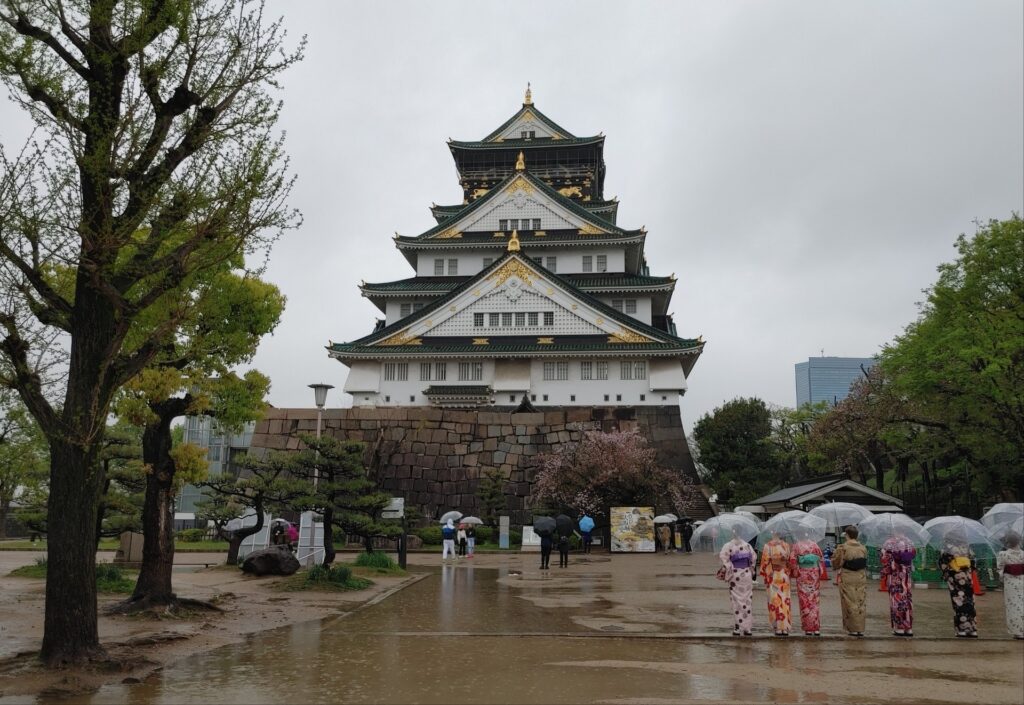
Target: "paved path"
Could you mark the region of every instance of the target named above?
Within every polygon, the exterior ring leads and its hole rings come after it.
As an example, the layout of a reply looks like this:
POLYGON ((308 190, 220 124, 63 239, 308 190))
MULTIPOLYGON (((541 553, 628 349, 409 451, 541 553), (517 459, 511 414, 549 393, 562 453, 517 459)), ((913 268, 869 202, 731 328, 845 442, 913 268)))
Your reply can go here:
POLYGON ((873 590, 869 594, 868 638, 856 639, 840 635, 836 588, 828 586, 823 597, 823 637, 776 639, 768 634, 763 590, 755 592, 755 638, 733 639, 726 589, 711 577, 713 562, 709 556, 594 556, 565 570, 536 571, 536 555, 484 556, 439 568, 438 556, 413 557, 414 569, 430 571, 430 575, 388 599, 344 618, 302 624, 255 636, 250 642, 179 662, 147 683, 103 688, 90 702, 176 703, 181 702, 307 702, 538 703, 879 702, 1020 703, 1024 685, 1024 644, 1005 639, 1001 593, 993 592, 978 599, 984 638, 975 641, 952 639, 950 606, 944 590, 920 590, 915 596, 917 638, 908 641, 889 636, 886 596, 873 590))

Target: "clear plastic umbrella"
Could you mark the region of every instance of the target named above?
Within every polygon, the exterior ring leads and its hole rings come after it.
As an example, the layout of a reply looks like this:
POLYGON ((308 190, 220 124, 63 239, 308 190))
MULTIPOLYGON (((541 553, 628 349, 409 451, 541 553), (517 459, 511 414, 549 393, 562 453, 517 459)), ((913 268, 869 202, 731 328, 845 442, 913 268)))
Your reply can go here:
POLYGON ((750 518, 733 513, 727 513, 712 517, 696 528, 691 540, 692 545, 696 551, 720 551, 725 544, 733 539, 734 535, 745 541, 750 541, 758 535, 759 527, 750 518))
POLYGON ((980 518, 980 522, 989 529, 994 529, 1002 524, 1011 523, 1020 518, 1024 518, 1024 502, 1018 502, 1014 503, 999 503, 994 506, 980 518))
POLYGON ((948 545, 958 546, 967 545, 977 553, 984 552, 993 552, 998 549, 992 540, 989 532, 980 522, 957 515, 936 518, 928 522, 925 527, 929 534, 929 545, 939 550, 944 550, 948 545))
POLYGON ((891 513, 883 513, 870 516, 857 524, 860 535, 859 540, 866 545, 880 547, 890 538, 903 537, 915 546, 922 547, 928 544, 929 534, 921 525, 905 514, 891 513))
POLYGON ((823 517, 827 523, 827 532, 837 532, 847 526, 857 524, 872 515, 871 511, 858 504, 846 502, 831 502, 814 507, 810 510, 809 515, 823 517))
POLYGON ((449 520, 453 522, 458 522, 463 516, 462 512, 454 511, 455 510, 444 513, 440 518, 439 521, 442 525, 447 523, 449 520))
POLYGON ((761 530, 762 540, 769 540, 774 533, 789 543, 798 540, 809 540, 820 543, 825 538, 827 523, 824 518, 806 513, 800 510, 790 510, 774 516, 764 523, 761 530))
POLYGON ((1017 533, 1018 537, 1024 536, 1024 516, 1014 520, 1005 522, 997 525, 990 530, 990 537, 995 541, 1002 543, 1009 532, 1017 533))
POLYGON ((764 522, 761 519, 751 512, 743 510, 738 510, 732 513, 746 517, 753 521, 759 528, 763 526, 764 522))
POLYGON ((672 515, 666 515, 668 514, 656 516, 653 520, 653 524, 669 524, 674 523, 678 520, 672 515))
POLYGON ((481 525, 484 523, 482 519, 474 516, 468 516, 460 519, 460 523, 470 525, 481 525))

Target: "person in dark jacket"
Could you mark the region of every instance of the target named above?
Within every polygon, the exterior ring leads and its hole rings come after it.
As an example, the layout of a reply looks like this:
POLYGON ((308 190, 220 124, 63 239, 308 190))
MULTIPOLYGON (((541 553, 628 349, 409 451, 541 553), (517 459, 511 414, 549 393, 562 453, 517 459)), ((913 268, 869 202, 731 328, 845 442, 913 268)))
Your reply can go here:
POLYGON ((560 536, 558 545, 560 556, 559 564, 560 568, 568 567, 569 547, 569 536, 560 536))
POLYGON ((683 546, 685 552, 692 552, 691 541, 694 531, 692 523, 687 519, 683 524, 682 530, 683 546))
POLYGON ((545 570, 549 569, 549 562, 553 543, 551 533, 546 534, 541 536, 541 564, 540 569, 545 570))

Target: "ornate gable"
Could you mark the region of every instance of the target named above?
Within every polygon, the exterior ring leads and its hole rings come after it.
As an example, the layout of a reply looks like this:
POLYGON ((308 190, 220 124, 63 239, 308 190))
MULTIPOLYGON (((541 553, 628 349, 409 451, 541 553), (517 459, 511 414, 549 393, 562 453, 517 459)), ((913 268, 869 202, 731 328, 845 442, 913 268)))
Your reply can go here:
POLYGON ((501 142, 508 140, 545 138, 557 140, 566 139, 569 135, 554 128, 549 121, 540 118, 532 107, 527 106, 506 126, 496 135, 486 140, 492 142, 501 142))

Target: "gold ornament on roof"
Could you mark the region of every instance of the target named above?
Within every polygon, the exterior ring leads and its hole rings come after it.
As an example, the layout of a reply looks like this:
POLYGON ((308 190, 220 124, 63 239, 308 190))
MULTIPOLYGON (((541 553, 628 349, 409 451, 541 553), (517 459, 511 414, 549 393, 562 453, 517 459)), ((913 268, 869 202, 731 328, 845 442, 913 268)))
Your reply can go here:
POLYGON ((421 340, 411 333, 407 331, 402 332, 394 335, 380 342, 380 345, 385 346, 418 345, 422 344, 421 340))
POLYGON ((499 287, 505 283, 510 277, 516 276, 530 286, 533 286, 532 277, 532 271, 522 261, 512 258, 487 277, 488 281, 495 280, 495 288, 499 287))
POLYGON ((618 332, 609 336, 608 341, 610 343, 645 343, 652 342, 647 337, 621 327, 618 332))
POLYGON ((602 234, 603 230, 589 223, 584 223, 582 227, 578 231, 580 235, 593 235, 602 234))
POLYGON ((520 242, 518 236, 517 230, 513 230, 511 237, 507 245, 507 252, 520 252, 520 242))
POLYGON ((537 344, 545 345, 554 343, 554 337, 539 337, 537 340, 537 344))
POLYGON ((517 159, 515 167, 516 171, 525 171, 525 160, 523 151, 520 151, 517 159))
POLYGON ((532 105, 533 101, 532 100, 532 94, 531 89, 529 81, 527 87, 525 94, 524 101, 524 105, 532 105))
POLYGON ((457 239, 462 238, 462 233, 453 227, 445 230, 435 236, 438 239, 457 239))
POLYGON ((510 195, 522 190, 527 195, 534 193, 534 186, 525 178, 521 177, 511 183, 506 190, 506 193, 510 195))

